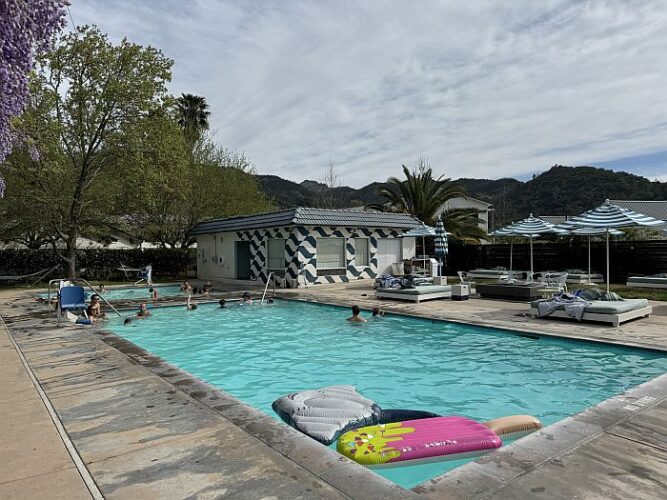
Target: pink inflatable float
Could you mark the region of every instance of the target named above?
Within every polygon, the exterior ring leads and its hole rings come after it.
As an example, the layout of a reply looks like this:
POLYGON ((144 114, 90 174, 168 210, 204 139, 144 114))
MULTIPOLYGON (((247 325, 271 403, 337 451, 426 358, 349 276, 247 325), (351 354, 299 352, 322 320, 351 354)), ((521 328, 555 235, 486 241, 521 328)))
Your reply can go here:
POLYGON ((478 456, 503 446, 498 434, 522 432, 526 433, 539 429, 541 425, 538 420, 528 416, 509 417, 484 424, 464 417, 453 416, 430 418, 363 427, 345 433, 337 440, 337 451, 360 464, 372 467, 388 467, 446 460, 455 460, 478 456))

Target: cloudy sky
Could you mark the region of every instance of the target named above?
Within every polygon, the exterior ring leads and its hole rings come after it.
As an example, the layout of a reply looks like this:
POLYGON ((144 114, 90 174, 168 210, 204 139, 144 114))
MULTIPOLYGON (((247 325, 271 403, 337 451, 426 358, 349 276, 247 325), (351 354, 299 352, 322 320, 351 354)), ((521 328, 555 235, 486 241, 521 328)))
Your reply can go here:
POLYGON ((454 177, 526 177, 556 164, 601 166, 667 180, 667 11, 663 0, 515 0, 508 2, 477 0, 363 0, 293 0, 255 1, 199 0, 72 0, 71 14, 75 24, 97 24, 116 41, 126 35, 131 41, 156 46, 175 61, 170 91, 205 95, 211 107, 211 121, 217 143, 247 153, 259 173, 276 174, 296 181, 321 178, 330 160, 345 183, 356 187, 400 173, 401 163, 412 164, 421 151, 427 155, 436 173, 454 177))

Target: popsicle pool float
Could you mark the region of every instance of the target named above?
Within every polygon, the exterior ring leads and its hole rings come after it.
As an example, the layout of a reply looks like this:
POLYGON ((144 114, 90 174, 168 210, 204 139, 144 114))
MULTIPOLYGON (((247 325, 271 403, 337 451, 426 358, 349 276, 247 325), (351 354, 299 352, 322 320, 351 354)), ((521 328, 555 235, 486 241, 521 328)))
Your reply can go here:
POLYGON ((497 432, 502 432, 506 435, 515 437, 541 428, 539 421, 531 416, 511 416, 484 423, 458 416, 430 418, 363 427, 342 434, 337 441, 337 451, 358 463, 373 468, 388 467, 477 457, 502 446, 502 441, 497 432))

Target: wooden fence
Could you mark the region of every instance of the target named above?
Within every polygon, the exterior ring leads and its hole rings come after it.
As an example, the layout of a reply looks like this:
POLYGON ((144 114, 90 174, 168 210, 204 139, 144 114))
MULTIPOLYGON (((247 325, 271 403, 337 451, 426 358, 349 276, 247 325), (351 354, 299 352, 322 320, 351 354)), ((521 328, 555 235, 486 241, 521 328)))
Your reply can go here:
MULTIPOLYGON (((667 272, 667 240, 625 241, 610 240, 610 267, 611 281, 621 283, 630 275, 640 275, 667 272)), ((588 269, 588 243, 586 237, 572 239, 568 242, 534 242, 533 257, 535 271, 578 269, 588 269)), ((479 268, 509 267, 510 245, 508 240, 507 244, 469 245, 453 242, 449 243, 449 254, 447 260, 447 274, 454 274, 458 271, 479 268)), ((591 261, 592 271, 604 274, 606 270, 605 241, 592 241, 591 246, 591 261)), ((526 270, 530 268, 529 251, 529 243, 513 245, 513 270, 526 270)))

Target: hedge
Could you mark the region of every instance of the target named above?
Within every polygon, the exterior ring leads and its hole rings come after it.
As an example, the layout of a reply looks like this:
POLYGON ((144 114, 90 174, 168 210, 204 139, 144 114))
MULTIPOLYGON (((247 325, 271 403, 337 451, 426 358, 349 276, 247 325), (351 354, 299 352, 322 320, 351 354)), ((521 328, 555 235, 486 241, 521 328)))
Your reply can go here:
MULTIPOLYGON (((102 249, 82 249, 77 251, 77 270, 81 277, 93 279, 124 279, 124 274, 118 270, 121 263, 128 267, 139 268, 152 263, 154 277, 188 277, 196 268, 196 249, 147 249, 143 250, 135 249, 120 250, 102 249)), ((58 274, 62 276, 67 267, 66 263, 57 257, 51 249, 29 250, 23 250, 6 249, 0 251, 0 275, 11 276, 28 274, 60 264, 61 268, 58 274)))

